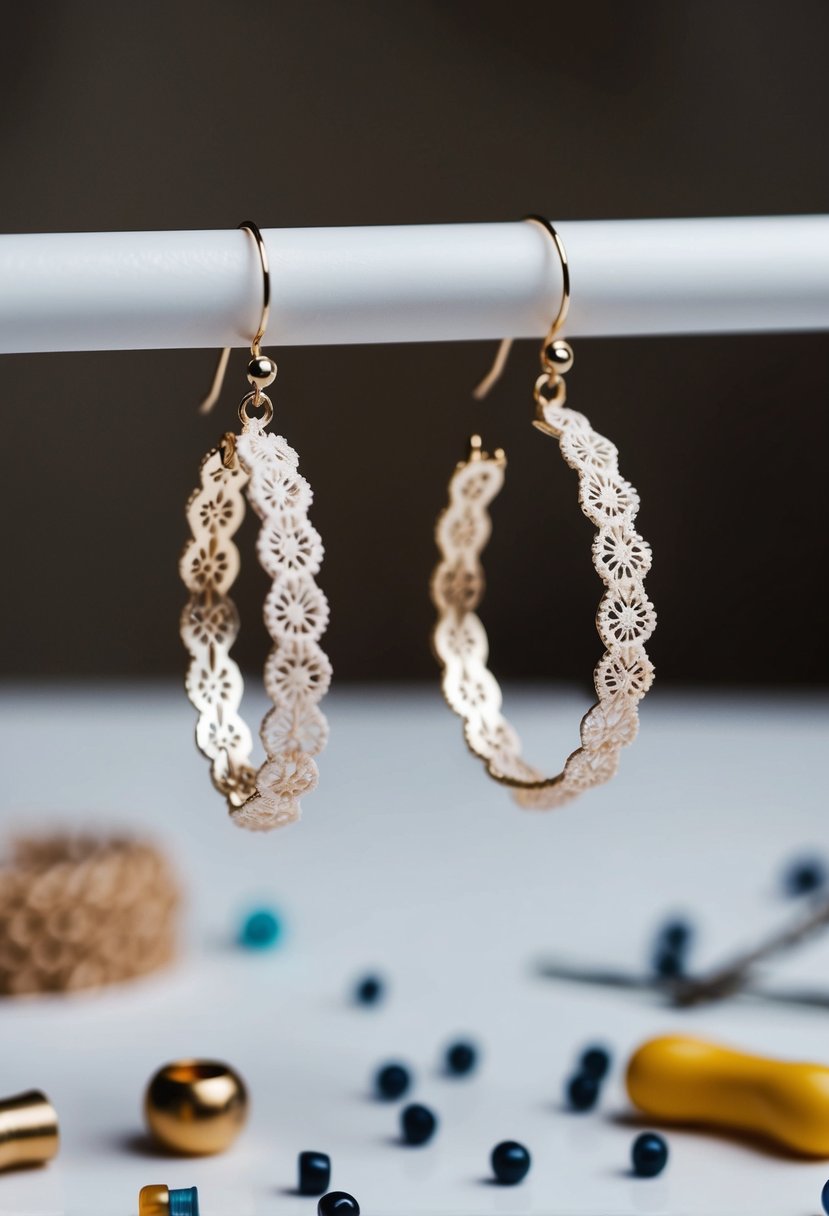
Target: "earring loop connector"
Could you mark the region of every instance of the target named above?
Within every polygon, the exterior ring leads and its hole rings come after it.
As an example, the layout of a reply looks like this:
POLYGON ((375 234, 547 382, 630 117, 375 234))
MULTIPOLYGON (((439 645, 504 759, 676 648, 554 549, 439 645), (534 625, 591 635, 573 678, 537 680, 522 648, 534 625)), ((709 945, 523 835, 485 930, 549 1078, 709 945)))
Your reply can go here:
MULTIPOLYGON (((246 220, 239 224, 237 228, 248 231, 255 242, 259 256, 262 273, 263 287, 263 301, 259 325, 250 346, 251 356, 255 358, 261 357, 261 343, 267 328, 270 312, 271 288, 269 264, 266 245, 259 228, 254 221, 246 220)), ((224 347, 219 355, 211 388, 199 407, 199 414, 207 414, 212 410, 221 392, 231 351, 231 347, 224 347)), ((261 394, 257 386, 254 403, 258 405, 261 398, 261 394)))
MULTIPOLYGON (((569 265, 565 248, 562 239, 550 220, 540 215, 525 216, 525 222, 534 223, 541 227, 552 239, 560 260, 562 279, 562 295, 558 311, 547 333, 542 346, 542 354, 554 340, 564 324, 569 310, 570 298, 570 282, 569 265)), ((505 338, 500 343, 491 369, 473 391, 473 399, 483 400, 503 374, 513 342, 513 338, 505 338)))

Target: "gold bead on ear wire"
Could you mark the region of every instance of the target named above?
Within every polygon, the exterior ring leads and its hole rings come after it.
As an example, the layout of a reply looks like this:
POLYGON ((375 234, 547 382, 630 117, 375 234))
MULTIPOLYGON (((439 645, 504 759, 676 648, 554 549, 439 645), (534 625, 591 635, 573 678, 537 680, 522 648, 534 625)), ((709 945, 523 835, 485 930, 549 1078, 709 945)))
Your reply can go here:
POLYGON ((248 1099, 246 1088, 240 1076, 229 1066, 221 1062, 191 1059, 173 1062, 159 1069, 150 1081, 145 1097, 144 1110, 149 1131, 158 1144, 177 1155, 208 1155, 222 1152, 233 1143, 247 1121, 248 1099))

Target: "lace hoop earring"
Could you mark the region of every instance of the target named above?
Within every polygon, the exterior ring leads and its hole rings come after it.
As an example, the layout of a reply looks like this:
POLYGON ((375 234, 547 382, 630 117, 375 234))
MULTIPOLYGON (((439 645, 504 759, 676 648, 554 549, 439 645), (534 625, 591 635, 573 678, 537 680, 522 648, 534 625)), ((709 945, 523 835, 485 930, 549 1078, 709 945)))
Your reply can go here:
MULTIPOLYGON (((298 471, 298 455, 283 437, 266 430, 274 414, 271 400, 263 390, 276 379, 276 364, 260 350, 269 315, 270 281, 266 247, 258 227, 249 220, 238 226, 251 234, 258 250, 263 278, 263 309, 259 327, 252 342, 247 377, 253 388, 239 404, 240 434, 226 433, 202 461, 200 482, 185 508, 192 535, 180 559, 180 575, 190 595, 181 615, 180 634, 191 659, 186 678, 186 693, 198 712, 195 742, 211 763, 212 784, 226 798, 231 817, 237 825, 262 832, 299 819, 301 797, 318 785, 317 757, 327 742, 328 726, 318 704, 330 684, 331 667, 318 642, 328 622, 328 603, 315 581, 324 554, 320 536, 307 517, 313 496, 308 482, 298 471), (258 769, 251 763, 252 733, 239 713, 244 681, 230 651, 239 629, 238 614, 229 593, 240 567, 240 556, 233 539, 245 513, 245 497, 261 522, 257 540, 257 558, 273 583, 264 604, 264 620, 273 643, 265 665, 263 682, 273 705, 261 724, 260 735, 267 758, 258 769)), ((207 412, 218 398, 230 351, 228 347, 220 354, 213 385, 200 410, 207 412)))
MULTIPOLYGON (((651 548, 633 526, 640 502, 635 488, 619 474, 617 447, 591 427, 585 416, 567 407, 564 376, 573 365, 573 349, 558 337, 569 307, 569 268, 562 240, 550 221, 533 215, 527 218, 549 234, 561 262, 563 293, 560 308, 541 347, 541 372, 534 385, 535 427, 558 440, 563 460, 578 473, 580 509, 596 528, 592 551, 594 567, 606 588, 597 612, 596 628, 606 649, 593 674, 597 701, 581 721, 580 746, 569 755, 560 773, 547 777, 523 760, 520 738, 501 712, 502 690, 487 666, 489 647, 486 632, 476 612, 485 588, 480 556, 492 532, 488 506, 502 488, 506 463, 504 451, 485 452, 479 436, 472 436, 468 458, 458 464, 449 482, 449 504, 438 518, 435 537, 440 556, 431 581, 431 596, 438 614, 431 641, 442 672, 442 691, 449 706, 463 721, 464 737, 471 752, 483 761, 489 777, 511 789, 517 803, 531 809, 557 808, 588 789, 608 781, 617 771, 621 748, 631 743, 638 731, 638 704, 652 684, 654 670, 643 646, 655 629, 656 616, 642 582, 651 565, 651 548)), ((508 339, 501 344, 493 367, 473 394, 481 400, 502 373, 512 342, 508 339)))

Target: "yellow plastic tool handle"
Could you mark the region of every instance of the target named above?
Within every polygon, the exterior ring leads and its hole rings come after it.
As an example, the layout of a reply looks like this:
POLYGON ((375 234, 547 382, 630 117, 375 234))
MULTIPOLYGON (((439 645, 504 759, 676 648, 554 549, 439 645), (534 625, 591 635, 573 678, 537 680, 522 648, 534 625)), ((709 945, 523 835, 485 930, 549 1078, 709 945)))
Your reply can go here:
POLYGON ((798 1154, 829 1158, 829 1067, 816 1064, 786 1062, 748 1054, 691 1037, 671 1036, 649 1040, 634 1053, 628 1064, 626 1083, 631 1101, 653 1119, 705 1124, 766 1137, 798 1154))

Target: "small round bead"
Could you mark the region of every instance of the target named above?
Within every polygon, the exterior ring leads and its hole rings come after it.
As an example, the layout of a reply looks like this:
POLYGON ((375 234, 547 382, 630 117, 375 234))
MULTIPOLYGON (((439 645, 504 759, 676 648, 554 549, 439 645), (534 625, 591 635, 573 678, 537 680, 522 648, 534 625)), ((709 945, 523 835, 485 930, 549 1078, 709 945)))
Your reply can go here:
POLYGON ((437 1119, 433 1112, 426 1106, 415 1103, 405 1107, 401 1114, 401 1134, 405 1143, 412 1145, 421 1145, 426 1143, 433 1135, 437 1127, 437 1119))
POLYGON ((356 1199, 348 1193, 337 1191, 332 1191, 322 1196, 318 1203, 317 1216, 360 1216, 360 1208, 356 1199))
POLYGON ((267 387, 273 383, 277 374, 276 364, 268 356, 260 355, 252 358, 249 362, 247 372, 247 378, 250 383, 261 390, 267 387))
POLYGON ((605 1077, 609 1070, 611 1061, 609 1051, 599 1046, 591 1046, 584 1050, 580 1059, 580 1071, 585 1075, 600 1081, 605 1077))
POLYGON ((317 1196, 325 1194, 330 1184, 331 1168, 330 1157, 325 1153, 314 1151, 304 1151, 299 1154, 298 1161, 298 1190, 300 1194, 317 1196))
POLYGON ((821 1196, 821 1200, 824 1212, 828 1216, 829 1216, 829 1181, 827 1181, 822 1189, 821 1196))
POLYGON ((367 1005, 373 1005, 381 1001, 385 994, 383 981, 377 975, 366 975, 355 984, 354 999, 358 1004, 367 1005))
POLYGON ((411 1083, 411 1077, 409 1071, 403 1065, 396 1063, 390 1063, 381 1067, 375 1075, 375 1086, 378 1096, 386 1100, 393 1100, 403 1096, 409 1088, 411 1083))
POLYGON ((692 926, 686 921, 681 919, 674 919, 665 923, 660 931, 660 939, 662 944, 670 950, 681 953, 686 950, 690 945, 693 934, 692 926))
POLYGON ((569 1105, 574 1111, 583 1112, 590 1110, 595 1106, 599 1093, 599 1081, 594 1077, 582 1072, 577 1074, 570 1079, 567 1086, 567 1094, 569 1105))
POLYGON ((684 960, 682 954, 668 948, 661 948, 655 953, 653 965, 656 975, 664 979, 672 979, 682 976, 685 972, 684 960))
POLYGON ((565 340, 557 339, 545 346, 542 358, 545 370, 555 371, 559 374, 565 374, 572 368, 574 360, 573 350, 565 340))
POLYGON ((491 1154, 491 1166, 496 1179, 501 1185, 514 1185, 520 1183, 525 1177, 530 1169, 531 1159, 529 1151, 520 1143, 512 1141, 504 1141, 495 1146, 491 1154))
POLYGON ((459 1041, 452 1044, 447 1048, 445 1058, 446 1071, 451 1074, 457 1076, 465 1075, 473 1071, 476 1066, 478 1058, 477 1048, 471 1043, 466 1041, 459 1041))
POLYGON ((811 893, 820 889, 826 885, 827 875, 825 865, 819 857, 803 857, 797 859, 788 866, 783 877, 783 883, 786 894, 793 896, 797 896, 811 893))
POLYGON ((242 925, 239 937, 240 944, 246 948, 259 950, 268 949, 274 946, 280 938, 282 929, 279 919, 271 909, 261 908, 253 911, 246 917, 242 925))
POLYGON ((659 1174, 665 1167, 668 1157, 668 1147, 666 1142, 659 1134, 647 1132, 637 1136, 632 1145, 631 1156, 633 1171, 638 1177, 653 1177, 659 1174))

